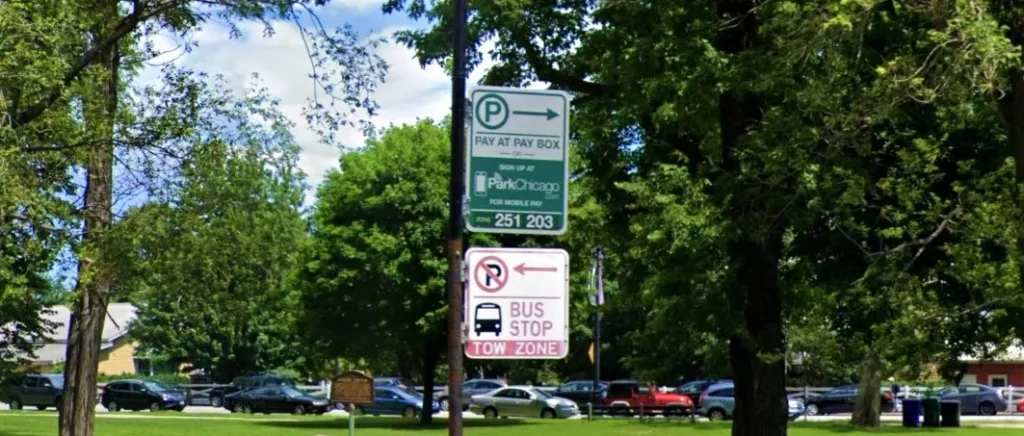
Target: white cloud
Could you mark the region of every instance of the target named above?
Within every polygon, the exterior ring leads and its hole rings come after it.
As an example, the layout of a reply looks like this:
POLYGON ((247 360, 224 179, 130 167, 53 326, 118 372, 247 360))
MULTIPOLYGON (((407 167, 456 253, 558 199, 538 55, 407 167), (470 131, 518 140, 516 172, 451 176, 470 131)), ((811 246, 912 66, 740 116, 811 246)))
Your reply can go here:
MULTIPOLYGON (((242 25, 243 37, 231 40, 225 27, 210 23, 193 38, 200 44, 189 53, 168 52, 153 62, 170 62, 215 74, 220 74, 239 91, 249 84, 252 73, 258 73, 271 94, 281 100, 281 110, 295 125, 293 132, 302 148, 300 166, 307 175, 311 186, 317 187, 328 169, 338 166, 339 149, 319 143, 316 134, 309 129, 302 112, 313 95, 313 82, 308 78, 311 68, 301 36, 293 24, 282 22, 275 26, 277 33, 272 37, 264 37, 261 24, 242 25)), ((377 52, 389 65, 387 80, 379 86, 374 96, 380 106, 379 115, 371 119, 377 128, 408 123, 423 118, 441 119, 450 113, 451 79, 440 66, 432 65, 421 69, 413 51, 397 43, 389 42, 380 46, 377 52)), ((348 128, 338 132, 337 141, 345 148, 362 146, 366 139, 359 129, 348 128)), ((470 89, 494 63, 487 58, 470 76, 467 84, 470 89)), ((166 51, 177 45, 171 38, 157 37, 152 41, 160 49, 166 51)), ((390 36, 400 28, 387 28, 372 37, 390 36)), ((158 77, 153 70, 144 73, 143 80, 154 80, 158 77)), ((378 3, 378 0, 359 0, 345 5, 378 3)), ((484 53, 493 47, 493 43, 484 45, 484 53)), ((316 193, 310 191, 309 199, 316 193)))
POLYGON ((379 11, 385 0, 341 0, 339 1, 333 1, 326 6, 331 9, 342 10, 346 12, 354 12, 358 13, 363 12, 367 12, 373 10, 377 10, 379 11))

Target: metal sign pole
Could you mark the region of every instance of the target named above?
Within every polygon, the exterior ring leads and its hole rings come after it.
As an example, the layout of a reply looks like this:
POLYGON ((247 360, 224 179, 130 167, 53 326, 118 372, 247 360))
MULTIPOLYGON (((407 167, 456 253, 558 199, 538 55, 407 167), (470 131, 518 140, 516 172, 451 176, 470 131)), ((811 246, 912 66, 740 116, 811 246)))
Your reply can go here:
POLYGON ((451 120, 451 158, 449 196, 448 263, 447 289, 448 305, 448 348, 447 353, 449 368, 448 386, 449 416, 449 436, 462 436, 462 394, 461 383, 463 368, 462 321, 463 299, 462 276, 463 227, 463 196, 465 192, 465 145, 466 131, 464 124, 466 109, 466 40, 467 0, 454 0, 453 33, 452 115, 451 120))
POLYGON ((349 404, 349 427, 348 436, 355 436, 355 413, 356 409, 354 404, 349 404))

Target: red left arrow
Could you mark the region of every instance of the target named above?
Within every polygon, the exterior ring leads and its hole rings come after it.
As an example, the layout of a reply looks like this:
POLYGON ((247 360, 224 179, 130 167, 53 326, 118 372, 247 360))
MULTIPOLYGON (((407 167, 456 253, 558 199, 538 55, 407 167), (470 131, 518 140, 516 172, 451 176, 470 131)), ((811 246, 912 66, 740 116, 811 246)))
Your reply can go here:
POLYGON ((514 270, 524 276, 527 271, 546 272, 557 272, 557 267, 529 267, 524 263, 522 263, 515 267, 514 266, 514 270))

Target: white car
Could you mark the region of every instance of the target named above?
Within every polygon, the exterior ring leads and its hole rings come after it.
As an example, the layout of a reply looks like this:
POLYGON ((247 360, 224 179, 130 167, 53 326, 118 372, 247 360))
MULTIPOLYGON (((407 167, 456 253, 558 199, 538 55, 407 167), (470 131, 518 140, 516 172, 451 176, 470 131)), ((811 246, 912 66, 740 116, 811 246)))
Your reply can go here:
POLYGON ((486 418, 493 419, 499 417, 523 417, 553 419, 558 418, 569 418, 581 414, 575 402, 564 398, 558 397, 530 386, 512 386, 495 390, 485 394, 471 396, 470 411, 476 414, 481 414, 486 418))

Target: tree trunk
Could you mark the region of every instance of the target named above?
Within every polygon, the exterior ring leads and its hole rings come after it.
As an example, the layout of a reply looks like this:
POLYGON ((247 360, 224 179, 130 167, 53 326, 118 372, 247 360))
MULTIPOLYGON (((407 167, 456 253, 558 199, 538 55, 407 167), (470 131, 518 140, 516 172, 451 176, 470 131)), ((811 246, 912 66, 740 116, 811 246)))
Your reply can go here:
POLYGON ((854 426, 861 427, 879 427, 881 423, 880 419, 881 411, 881 382, 884 370, 884 366, 876 354, 869 351, 870 355, 862 361, 859 378, 858 392, 851 421, 854 426))
POLYGON ((434 391, 434 374, 437 368, 439 357, 439 348, 435 346, 434 347, 428 346, 423 353, 423 364, 421 368, 421 375, 423 387, 423 399, 422 408, 423 412, 420 416, 420 424, 425 425, 432 424, 432 403, 434 399, 433 393, 434 391))
MULTIPOLYGON (((779 281, 779 269, 785 220, 781 213, 774 217, 774 208, 760 186, 744 184, 738 151, 742 138, 759 124, 762 115, 760 95, 742 95, 733 89, 726 89, 719 99, 719 123, 724 175, 715 183, 716 197, 728 212, 731 221, 739 232, 727 246, 732 272, 737 281, 730 305, 735 312, 744 314, 744 328, 730 338, 730 359, 735 375, 735 405, 732 432, 733 436, 784 436, 787 432, 785 380, 785 340, 782 315, 782 291, 779 281), (763 214, 760 218, 752 216, 751 211, 763 214)), ((717 0, 715 4, 718 17, 732 24, 720 28, 715 41, 715 48, 726 55, 739 54, 756 46, 758 35, 757 14, 753 12, 760 2, 753 0, 717 0)))
POLYGON ((781 231, 772 231, 773 235, 766 245, 745 241, 731 243, 729 249, 741 289, 737 299, 742 299, 745 327, 743 332, 732 337, 729 344, 731 363, 734 369, 735 395, 734 421, 732 431, 732 436, 783 436, 787 434, 785 375, 785 343, 782 322, 782 293, 778 283, 778 256, 781 245, 781 231))
MULTIPOLYGON (((94 415, 96 402, 98 359, 110 290, 113 279, 112 270, 104 241, 111 222, 113 171, 113 130, 118 98, 120 55, 115 45, 102 54, 101 64, 96 67, 100 72, 96 85, 103 87, 100 97, 85 101, 85 122, 91 133, 107 141, 89 152, 85 167, 87 177, 83 218, 85 224, 78 264, 77 300, 73 308, 70 322, 65 364, 65 385, 60 405, 58 426, 60 436, 92 436, 94 432, 94 415)), ((112 17, 117 17, 117 2, 111 2, 112 17)))

